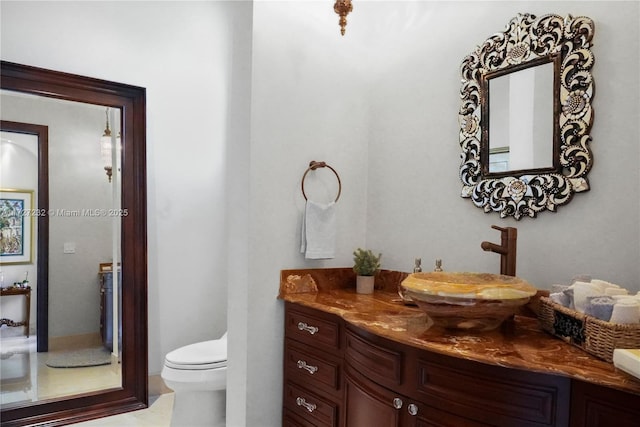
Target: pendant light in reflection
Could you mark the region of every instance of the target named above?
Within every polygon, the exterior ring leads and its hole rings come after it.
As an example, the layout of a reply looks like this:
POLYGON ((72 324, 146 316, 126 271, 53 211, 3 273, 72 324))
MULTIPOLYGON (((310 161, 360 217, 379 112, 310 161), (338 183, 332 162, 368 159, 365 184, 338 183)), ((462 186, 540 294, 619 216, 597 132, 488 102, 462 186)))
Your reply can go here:
MULTIPOLYGON (((100 140, 101 156, 109 182, 113 181, 112 180, 113 162, 114 158, 113 147, 114 139, 109 124, 109 108, 107 108, 105 113, 106 117, 106 123, 104 133, 100 140)), ((117 152, 120 153, 121 141, 119 132, 115 141, 117 152)))

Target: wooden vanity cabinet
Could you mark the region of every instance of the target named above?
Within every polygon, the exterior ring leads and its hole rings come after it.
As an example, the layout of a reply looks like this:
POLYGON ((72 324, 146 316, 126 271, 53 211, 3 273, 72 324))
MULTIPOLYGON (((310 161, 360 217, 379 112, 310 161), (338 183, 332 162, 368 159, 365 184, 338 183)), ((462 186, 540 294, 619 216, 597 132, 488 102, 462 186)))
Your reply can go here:
POLYGON ((382 416, 385 411, 392 426, 497 426, 508 427, 569 426, 570 379, 487 365, 472 361, 458 359, 409 347, 346 325, 345 367, 346 373, 346 426, 367 426, 363 420, 382 416))
MULTIPOLYGON (((118 339, 118 348, 121 348, 122 334, 122 321, 118 322, 119 327, 116 335, 113 330, 114 308, 113 294, 114 294, 112 267, 112 263, 101 263, 98 276, 100 289, 100 333, 103 345, 112 352, 114 339, 118 339)), ((118 295, 122 296, 122 278, 120 268, 118 271, 118 295)), ((122 309, 121 298, 118 299, 118 309, 117 314, 121 317, 122 309)))
POLYGON ((340 427, 341 408, 343 397, 343 343, 342 320, 338 317, 319 311, 287 303, 285 309, 284 377, 283 426, 317 427, 340 427))
POLYGON ((284 391, 283 426, 309 427, 332 426, 357 427, 485 427, 638 427, 640 418, 640 396, 562 376, 487 364, 420 349, 385 338, 345 321, 340 317, 286 301, 285 316, 284 391))

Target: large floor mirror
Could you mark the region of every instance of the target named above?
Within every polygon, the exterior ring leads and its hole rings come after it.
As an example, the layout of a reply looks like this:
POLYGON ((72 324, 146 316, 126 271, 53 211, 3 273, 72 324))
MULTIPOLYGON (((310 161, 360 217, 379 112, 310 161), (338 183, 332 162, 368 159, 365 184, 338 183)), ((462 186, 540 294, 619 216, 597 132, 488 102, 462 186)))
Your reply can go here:
POLYGON ((0 329, 0 415, 3 427, 38 424, 64 425, 143 408, 148 405, 146 201, 146 112, 144 88, 2 61, 0 85, 0 282, 2 311, 0 329))

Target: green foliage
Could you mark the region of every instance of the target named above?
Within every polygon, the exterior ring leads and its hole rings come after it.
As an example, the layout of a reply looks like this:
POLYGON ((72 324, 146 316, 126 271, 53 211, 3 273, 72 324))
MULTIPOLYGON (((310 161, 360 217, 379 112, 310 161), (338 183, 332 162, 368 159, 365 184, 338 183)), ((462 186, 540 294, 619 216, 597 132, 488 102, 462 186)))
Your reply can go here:
POLYGON ((357 275, 364 276, 373 276, 379 271, 381 266, 380 261, 382 254, 375 256, 371 250, 366 250, 359 248, 353 252, 354 258, 354 265, 353 270, 357 275))

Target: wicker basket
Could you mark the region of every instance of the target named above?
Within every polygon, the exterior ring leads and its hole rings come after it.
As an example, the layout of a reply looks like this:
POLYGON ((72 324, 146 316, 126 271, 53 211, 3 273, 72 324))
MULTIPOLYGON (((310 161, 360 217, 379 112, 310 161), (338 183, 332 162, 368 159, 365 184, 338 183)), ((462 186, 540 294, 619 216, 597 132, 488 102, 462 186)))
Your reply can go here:
POLYGON ((539 319, 544 330, 568 342, 601 359, 612 362, 614 348, 640 348, 640 324, 619 324, 607 322, 562 306, 545 297, 540 297, 539 319))

